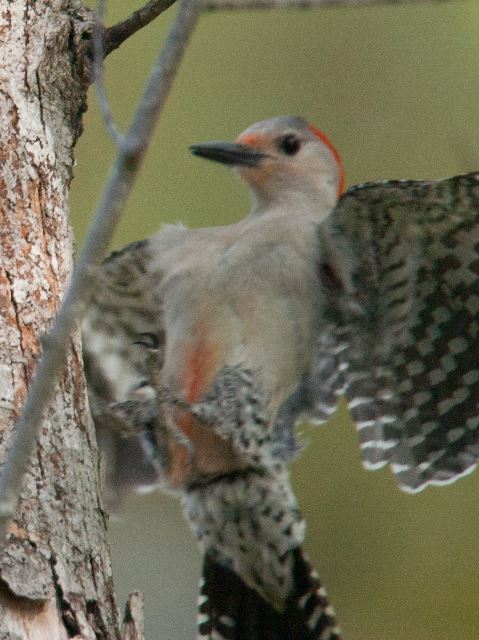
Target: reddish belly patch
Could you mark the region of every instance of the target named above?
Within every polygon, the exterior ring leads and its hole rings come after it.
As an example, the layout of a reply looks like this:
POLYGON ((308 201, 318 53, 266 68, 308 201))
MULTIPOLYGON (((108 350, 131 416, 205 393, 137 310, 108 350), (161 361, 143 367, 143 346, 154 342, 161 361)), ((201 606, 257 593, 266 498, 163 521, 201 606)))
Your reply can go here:
POLYGON ((201 339, 187 350, 185 372, 181 384, 186 401, 191 404, 197 402, 208 389, 216 372, 215 363, 217 358, 218 350, 215 345, 205 339, 201 339))
MULTIPOLYGON (((177 429, 184 435, 189 445, 180 442, 177 433, 170 429, 168 440, 169 460, 169 481, 173 488, 180 488, 189 483, 206 479, 211 476, 237 470, 245 466, 244 460, 234 449, 231 441, 221 438, 214 430, 214 425, 199 422, 194 415, 185 410, 173 409, 171 416, 177 429)), ((217 345, 204 338, 199 338, 194 343, 183 344, 185 366, 183 375, 180 379, 181 396, 190 404, 197 403, 208 390, 217 374, 220 349, 217 345)))
POLYGON ((214 430, 214 425, 201 423, 190 413, 183 411, 174 411, 175 424, 178 428, 187 438, 189 445, 182 444, 172 433, 169 442, 169 482, 173 488, 180 488, 193 482, 201 481, 215 475, 229 473, 243 468, 247 465, 240 455, 235 451, 231 441, 220 437, 214 430))

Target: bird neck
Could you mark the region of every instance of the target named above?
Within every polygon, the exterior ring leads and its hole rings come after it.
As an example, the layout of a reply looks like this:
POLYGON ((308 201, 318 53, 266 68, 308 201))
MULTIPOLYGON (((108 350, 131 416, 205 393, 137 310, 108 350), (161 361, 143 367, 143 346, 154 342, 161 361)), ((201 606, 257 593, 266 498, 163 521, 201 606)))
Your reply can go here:
POLYGON ((271 195, 267 193, 254 191, 252 194, 252 208, 250 213, 250 217, 256 217, 271 214, 292 213, 305 215, 320 222, 326 218, 331 212, 335 206, 337 201, 337 195, 333 190, 328 189, 326 190, 313 190, 309 192, 301 190, 296 191, 288 190, 271 195))

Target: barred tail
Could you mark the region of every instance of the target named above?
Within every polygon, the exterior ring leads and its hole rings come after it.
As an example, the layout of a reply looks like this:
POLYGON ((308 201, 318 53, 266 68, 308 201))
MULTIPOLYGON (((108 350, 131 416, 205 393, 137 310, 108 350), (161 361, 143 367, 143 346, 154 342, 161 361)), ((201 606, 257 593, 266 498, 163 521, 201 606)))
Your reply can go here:
POLYGON ((199 594, 198 631, 198 640, 342 640, 342 634, 336 622, 334 611, 316 573, 300 548, 292 550, 293 559, 294 587, 281 612, 277 610, 254 590, 246 586, 233 571, 217 563, 209 554, 205 554, 199 594))

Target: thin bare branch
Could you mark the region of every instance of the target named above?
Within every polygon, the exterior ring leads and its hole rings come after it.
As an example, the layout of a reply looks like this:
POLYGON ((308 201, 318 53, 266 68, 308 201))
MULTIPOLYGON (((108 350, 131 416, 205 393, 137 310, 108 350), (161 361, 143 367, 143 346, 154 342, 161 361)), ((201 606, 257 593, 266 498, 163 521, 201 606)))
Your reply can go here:
POLYGON ((180 0, 179 10, 148 80, 147 86, 129 129, 120 147, 74 272, 71 283, 51 332, 44 341, 44 352, 31 385, 22 415, 17 424, 8 456, 0 480, 0 541, 4 541, 8 522, 15 514, 26 466, 33 451, 36 436, 42 423, 42 417, 50 399, 68 347, 70 334, 83 306, 88 299, 92 284, 91 266, 99 263, 105 254, 110 240, 124 207, 159 116, 167 98, 180 63, 201 11, 201 0, 180 0))
POLYGON ((92 51, 93 55, 92 64, 93 79, 96 89, 100 110, 106 127, 117 146, 122 145, 123 137, 114 120, 105 88, 104 83, 104 32, 105 0, 98 0, 97 7, 97 12, 93 26, 92 39, 92 51))
MULTIPOLYGON (((302 9, 321 7, 330 7, 361 6, 387 4, 427 4, 444 2, 448 0, 203 0, 203 7, 204 11, 225 10, 264 9, 295 8, 302 9)), ((126 19, 104 30, 103 50, 106 57, 126 40, 151 22, 177 0, 150 0, 141 8, 134 12, 126 19)))
POLYGON ((419 4, 444 4, 445 0, 204 0, 203 7, 205 11, 222 10, 264 9, 294 8, 301 9, 320 7, 338 7, 357 6, 378 5, 419 4))
POLYGON ((144 6, 133 13, 126 19, 104 30, 104 48, 105 56, 117 48, 126 40, 147 25, 173 4, 177 0, 149 0, 144 6))

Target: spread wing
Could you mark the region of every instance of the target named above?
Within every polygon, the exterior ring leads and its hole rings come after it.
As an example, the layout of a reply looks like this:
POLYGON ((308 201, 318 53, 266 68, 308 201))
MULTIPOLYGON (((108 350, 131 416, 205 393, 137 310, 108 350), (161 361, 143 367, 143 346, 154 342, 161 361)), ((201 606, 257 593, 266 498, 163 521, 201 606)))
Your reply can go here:
POLYGON ((150 439, 158 415, 155 393, 149 382, 147 351, 136 343, 145 334, 155 340, 156 352, 161 354, 162 329, 161 306, 148 267, 151 261, 149 240, 131 244, 113 254, 94 272, 95 284, 93 295, 82 323, 83 349, 90 404, 100 446, 106 455, 107 499, 112 507, 116 507, 125 491, 157 485, 159 468, 150 439))
POLYGON ((320 255, 318 267, 322 300, 314 368, 307 386, 306 413, 321 420, 334 410, 338 396, 344 394, 358 430, 363 462, 366 467, 374 469, 390 463, 400 486, 407 491, 418 491, 428 484, 445 484, 473 470, 479 457, 479 175, 470 174, 433 182, 402 181, 363 185, 350 189, 340 200, 334 212, 321 226, 319 233, 320 255))

